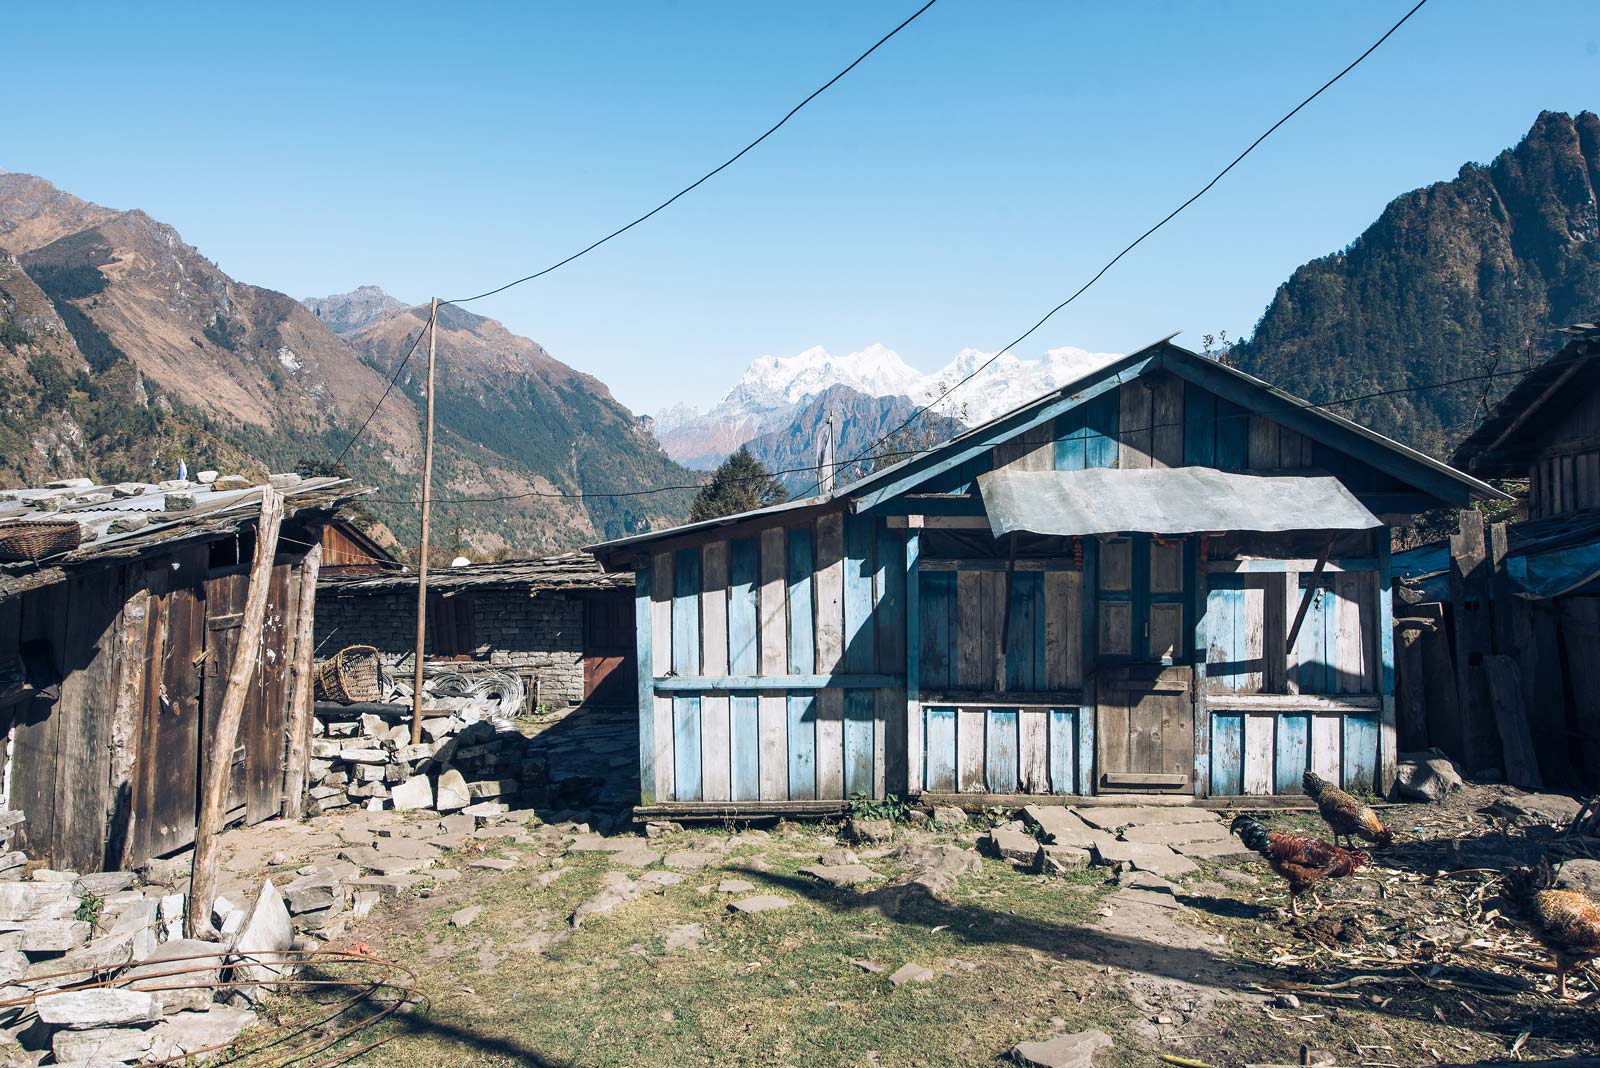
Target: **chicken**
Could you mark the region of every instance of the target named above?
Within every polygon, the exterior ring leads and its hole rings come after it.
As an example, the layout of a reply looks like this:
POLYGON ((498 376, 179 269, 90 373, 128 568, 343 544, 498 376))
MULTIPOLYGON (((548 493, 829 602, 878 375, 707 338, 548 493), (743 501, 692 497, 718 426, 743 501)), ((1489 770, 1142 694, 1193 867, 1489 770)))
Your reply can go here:
POLYGON ((1554 958, 1557 996, 1567 999, 1566 976, 1573 968, 1600 956, 1600 903, 1582 890, 1553 889, 1553 874, 1547 860, 1542 860, 1538 866, 1511 871, 1504 879, 1503 892, 1513 915, 1554 958))
POLYGON ((1245 846, 1265 857, 1274 871, 1289 883, 1291 917, 1298 918, 1297 900, 1299 896, 1312 891, 1315 884, 1325 878, 1340 878, 1349 876, 1369 861, 1366 853, 1345 849, 1309 835, 1294 833, 1274 832, 1252 817, 1240 814, 1231 825, 1232 832, 1238 834, 1245 846))
POLYGON ((1308 769, 1303 775, 1302 784, 1305 793, 1316 801, 1321 817, 1334 832, 1336 843, 1340 835, 1344 836, 1346 846, 1353 846, 1353 836, 1358 836, 1382 849, 1390 846, 1394 839, 1393 832, 1384 825, 1372 808, 1362 803, 1356 798, 1308 769))

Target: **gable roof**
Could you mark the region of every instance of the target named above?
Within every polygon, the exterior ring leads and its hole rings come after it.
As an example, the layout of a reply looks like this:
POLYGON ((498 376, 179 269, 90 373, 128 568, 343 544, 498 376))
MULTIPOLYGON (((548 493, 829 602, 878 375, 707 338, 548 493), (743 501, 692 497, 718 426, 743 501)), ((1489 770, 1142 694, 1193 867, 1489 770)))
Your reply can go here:
POLYGON ((1528 465, 1544 438, 1573 408, 1600 387, 1600 325, 1585 322, 1564 330, 1571 338, 1557 354, 1533 369, 1501 400, 1478 428, 1457 448, 1451 462, 1472 474, 1488 477, 1526 477, 1528 465))
POLYGON ((1284 391, 1260 379, 1171 343, 1174 334, 1102 367, 1036 399, 955 436, 941 444, 826 494, 706 521, 621 538, 592 547, 604 563, 612 552, 631 546, 807 508, 818 508, 846 500, 855 512, 866 511, 904 493, 998 445, 1145 374, 1165 370, 1192 384, 1236 403, 1249 412, 1263 414, 1301 434, 1383 469, 1442 505, 1467 505, 1472 499, 1509 499, 1501 491, 1436 459, 1284 391))

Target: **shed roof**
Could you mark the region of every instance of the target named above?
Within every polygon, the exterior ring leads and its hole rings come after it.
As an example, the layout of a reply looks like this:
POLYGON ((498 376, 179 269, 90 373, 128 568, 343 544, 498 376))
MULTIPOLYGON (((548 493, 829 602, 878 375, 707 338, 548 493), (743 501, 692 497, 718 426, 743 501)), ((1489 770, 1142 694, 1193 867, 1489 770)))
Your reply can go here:
MULTIPOLYGON (((630 573, 606 573, 592 554, 577 552, 557 556, 485 563, 429 570, 428 588, 445 594, 477 589, 525 589, 531 593, 547 590, 584 590, 628 588, 634 584, 630 573)), ((414 570, 373 575, 343 577, 324 573, 318 589, 341 597, 378 594, 416 588, 418 576, 414 570)))
MULTIPOLYGON (((0 599, 62 581, 74 570, 108 561, 131 559, 180 542, 212 539, 235 531, 259 517, 263 487, 258 485, 218 490, 210 485, 177 480, 154 485, 142 483, 96 484, 87 479, 70 479, 42 487, 0 491, 0 525, 71 520, 80 524, 82 543, 73 550, 33 563, 0 563, 0 599)), ((369 490, 342 478, 275 475, 273 479, 285 498, 285 519, 305 510, 331 513, 369 490)))
POLYGON ((1191 466, 1161 469, 1094 468, 1070 471, 991 471, 977 479, 994 536, 1017 532, 1061 536, 1078 536, 1131 532, 1177 534, 1222 531, 1363 530, 1384 525, 1333 476, 1265 476, 1226 472, 1206 467, 1191 466))
POLYGON ((900 493, 909 492, 938 472, 1024 432, 1108 388, 1163 369, 1199 387, 1228 398, 1249 411, 1268 415, 1302 434, 1380 466, 1443 504, 1461 505, 1473 499, 1509 499, 1503 492, 1438 460, 1238 370, 1172 343, 1169 336, 1089 373, 1026 404, 957 435, 940 444, 826 494, 710 520, 617 539, 591 547, 604 563, 623 559, 623 552, 654 541, 846 500, 852 509, 863 512, 900 493))
POLYGON ((1482 477, 1526 477, 1528 463, 1533 459, 1545 435, 1557 427, 1564 416, 1600 386, 1600 324, 1584 323, 1565 329, 1570 339, 1556 355, 1528 372, 1452 455, 1452 464, 1482 477))

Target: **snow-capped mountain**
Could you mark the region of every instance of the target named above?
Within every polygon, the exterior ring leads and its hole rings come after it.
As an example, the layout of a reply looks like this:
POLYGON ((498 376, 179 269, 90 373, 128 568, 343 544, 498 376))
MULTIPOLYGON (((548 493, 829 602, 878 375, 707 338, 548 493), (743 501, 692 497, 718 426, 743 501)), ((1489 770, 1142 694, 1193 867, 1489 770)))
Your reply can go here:
MULTIPOLYGON (((786 429, 808 400, 837 385, 886 402, 906 397, 917 405, 929 404, 983 365, 994 353, 965 348, 953 360, 930 374, 916 370, 891 348, 875 343, 857 352, 837 357, 818 345, 791 356, 761 356, 754 360, 741 378, 708 410, 680 404, 656 413, 653 426, 668 456, 690 467, 711 468, 745 442, 786 429)), ((1072 346, 1048 350, 1037 360, 1022 360, 1007 351, 970 381, 955 388, 934 410, 966 425, 978 424, 1078 378, 1117 358, 1119 354, 1089 352, 1072 346)))

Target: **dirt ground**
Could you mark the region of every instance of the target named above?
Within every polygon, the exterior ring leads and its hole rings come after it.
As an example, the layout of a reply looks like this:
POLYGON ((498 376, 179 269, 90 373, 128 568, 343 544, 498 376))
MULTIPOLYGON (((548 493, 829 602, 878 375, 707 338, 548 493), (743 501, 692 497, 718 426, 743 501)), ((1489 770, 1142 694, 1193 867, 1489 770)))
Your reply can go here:
MULTIPOLYGON (((836 824, 694 827, 648 840, 630 833, 603 839, 523 813, 478 833, 441 862, 461 877, 428 881, 385 901, 333 947, 359 942, 416 970, 423 1003, 384 1025, 394 1040, 354 1061, 376 1065, 717 1066, 967 1066, 1000 1064, 1015 1044, 1098 1027, 1114 1038, 1096 1066, 1158 1065, 1162 1053, 1222 1068, 1250 1063, 1431 1066, 1600 1055, 1600 1005, 1558 1002, 1542 951, 1496 913, 1497 876, 1507 865, 1600 853, 1600 841, 1557 836, 1572 802, 1473 785, 1443 804, 1385 809, 1400 841, 1354 878, 1321 887, 1326 909, 1289 923, 1283 883, 1253 854, 1207 862, 1178 883, 1178 897, 1126 892, 1106 867, 1040 876, 990 855, 934 894, 901 892, 919 869, 903 847, 946 843, 972 850, 985 827, 899 826, 891 844, 846 846, 836 824), (800 871, 848 847, 871 874, 858 886, 832 887, 800 871), (638 890, 574 928, 570 917, 609 884, 638 890), (774 895, 785 907, 745 914, 729 906, 756 895, 774 895), (907 963, 925 966, 932 977, 895 986, 888 977, 907 963), (504 872, 473 867, 484 858, 516 863, 504 872)), ((1273 828, 1320 827, 1313 812, 1267 814, 1273 828)), ((250 841, 237 853, 236 878, 271 845, 250 841)), ((1600 991, 1593 971, 1569 979, 1575 995, 1600 991)), ((423 815, 382 814, 396 822, 430 822, 423 815)), ((282 846, 287 866, 305 861, 282 846)))

